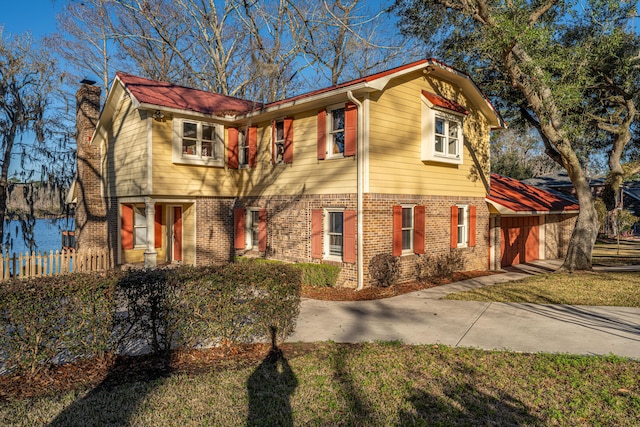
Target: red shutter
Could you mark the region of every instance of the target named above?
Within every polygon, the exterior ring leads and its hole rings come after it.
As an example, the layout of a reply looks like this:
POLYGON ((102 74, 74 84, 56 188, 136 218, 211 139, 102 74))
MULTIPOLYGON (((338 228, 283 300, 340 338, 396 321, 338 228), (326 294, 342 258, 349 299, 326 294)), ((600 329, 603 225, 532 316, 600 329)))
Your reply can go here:
POLYGON ((345 139, 344 156, 356 156, 357 138, 357 106, 353 103, 347 103, 345 107, 345 139))
POLYGON ((274 119, 271 123, 271 163, 275 165, 275 152, 276 154, 275 148, 275 144, 277 133, 277 129, 276 122, 274 119))
POLYGON ((258 228, 258 250, 261 252, 265 252, 267 248, 267 209, 259 209, 258 214, 258 221, 259 219, 258 228))
POLYGON ((134 229, 134 215, 132 206, 128 205, 121 205, 121 240, 122 248, 126 250, 134 249, 134 241, 133 237, 134 229))
POLYGON ((326 156, 326 110, 323 109, 318 112, 317 119, 317 160, 324 160, 326 156))
POLYGON ((319 259, 323 258, 323 236, 322 232, 323 224, 323 210, 312 210, 312 227, 311 246, 312 258, 319 259))
POLYGON ((425 206, 414 206, 414 254, 425 254, 425 206))
POLYGON ((234 211, 234 249, 245 249, 245 210, 241 208, 235 208, 234 211))
POLYGON ((450 233, 450 248, 457 248, 458 242, 458 206, 452 206, 451 209, 450 233))
POLYGON ((393 255, 398 256, 402 255, 402 206, 393 206, 393 255))
POLYGON ((343 262, 348 263, 356 263, 356 210, 344 210, 343 239, 343 262))
POLYGON ((228 128, 228 139, 229 137, 228 146, 228 160, 227 164, 230 169, 238 169, 239 162, 238 149, 238 133, 239 135, 238 129, 234 128, 228 128))
POLYGON ((162 248, 162 206, 155 204, 154 227, 154 234, 155 248, 162 248))
POLYGON ((293 118, 285 118, 284 121, 284 163, 293 163, 293 118))
POLYGON ((469 246, 471 247, 475 247, 476 243, 476 206, 470 206, 469 209, 469 246))
POLYGON ((249 158, 248 163, 250 168, 256 167, 257 163, 257 126, 252 126, 248 128, 248 133, 247 137, 249 148, 249 158))

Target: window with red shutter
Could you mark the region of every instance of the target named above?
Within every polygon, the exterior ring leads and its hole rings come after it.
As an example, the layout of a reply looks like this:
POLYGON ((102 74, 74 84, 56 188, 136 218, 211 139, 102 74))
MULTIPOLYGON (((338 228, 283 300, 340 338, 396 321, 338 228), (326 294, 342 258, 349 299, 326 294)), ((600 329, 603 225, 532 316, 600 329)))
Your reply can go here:
POLYGON ((234 249, 245 249, 245 209, 240 208, 236 208, 234 211, 234 249))
POLYGON ((129 250, 134 248, 134 218, 133 207, 129 205, 121 205, 121 239, 122 249, 129 250))
POLYGON ((311 240, 311 246, 312 258, 317 259, 323 258, 323 210, 317 209, 312 211, 311 240))

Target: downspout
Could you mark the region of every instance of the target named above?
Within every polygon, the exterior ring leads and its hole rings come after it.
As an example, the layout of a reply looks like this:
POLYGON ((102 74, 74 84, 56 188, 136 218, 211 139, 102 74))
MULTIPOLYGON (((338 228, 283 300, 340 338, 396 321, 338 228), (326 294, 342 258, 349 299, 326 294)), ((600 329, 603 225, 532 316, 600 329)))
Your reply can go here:
POLYGON ((357 151, 356 155, 357 167, 357 214, 356 218, 357 226, 357 234, 356 238, 357 242, 357 286, 356 291, 363 289, 364 283, 364 271, 363 264, 364 260, 363 253, 363 215, 364 193, 364 154, 364 128, 363 124, 364 118, 363 104, 355 98, 351 90, 347 91, 348 98, 357 106, 358 113, 357 130, 357 151))

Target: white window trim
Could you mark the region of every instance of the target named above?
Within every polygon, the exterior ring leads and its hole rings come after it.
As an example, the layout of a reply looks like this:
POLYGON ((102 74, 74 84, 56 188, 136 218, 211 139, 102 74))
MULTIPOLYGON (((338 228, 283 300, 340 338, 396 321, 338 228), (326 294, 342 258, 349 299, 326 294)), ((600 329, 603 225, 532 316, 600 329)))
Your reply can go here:
POLYGON ((345 128, 343 128, 341 132, 344 134, 346 143, 346 103, 340 103, 327 107, 326 112, 326 133, 325 131, 326 139, 326 159, 339 159, 344 158, 344 151, 345 147, 343 146, 343 153, 333 153, 333 137, 334 133, 338 133, 333 130, 333 111, 341 109, 345 110, 345 122, 344 124, 345 128))
POLYGON ((145 249, 147 245, 147 229, 146 206, 144 205, 134 204, 132 205, 133 215, 133 233, 134 249, 145 249), (137 235, 138 237, 138 230, 144 230, 143 236, 144 236, 143 242, 138 242, 137 235), (138 212, 142 217, 142 224, 139 224, 137 220, 138 218, 138 212))
MULTIPOLYGON (((407 249, 402 249, 402 256, 407 255, 414 255, 414 245, 415 223, 415 211, 414 209, 415 205, 401 205, 402 209, 411 209, 411 224, 410 228, 404 228, 406 227, 401 226, 401 230, 404 231, 410 229, 410 247, 407 249)), ((401 216, 402 219, 402 213, 401 216)))
POLYGON ((463 164, 463 158, 464 138, 463 133, 464 115, 445 109, 433 105, 422 95, 422 127, 421 136, 422 140, 421 155, 421 160, 455 164, 463 164), (457 155, 451 155, 446 154, 446 143, 445 146, 445 153, 436 152, 435 147, 435 129, 436 117, 448 121, 453 121, 458 123, 458 132, 457 155))
MULTIPOLYGON (((258 248, 259 242, 256 242, 256 245, 253 244, 252 234, 254 227, 258 233, 259 233, 259 208, 254 207, 250 207, 245 209, 245 250, 257 250, 258 248), (256 213, 257 221, 255 224, 252 220, 252 213, 256 213)), ((259 239, 259 234, 258 235, 258 241, 259 239)))
POLYGON ((331 261, 335 261, 342 262, 344 255, 344 208, 325 208, 323 211, 323 259, 331 261), (342 227, 342 254, 339 256, 330 254, 330 236, 329 232, 330 220, 330 213, 342 213, 343 222, 342 227))
POLYGON ((173 120, 174 124, 172 145, 173 159, 173 163, 181 164, 220 167, 224 167, 224 126, 220 124, 187 119, 177 118, 173 120), (197 155, 182 155, 182 135, 184 123, 192 123, 197 125, 197 155), (202 128, 203 123, 204 124, 214 127, 214 138, 213 145, 214 154, 218 154, 218 158, 201 156, 202 128))
POLYGON ((278 165, 284 165, 285 163, 284 159, 285 155, 285 143, 286 139, 285 130, 285 125, 284 118, 279 118, 272 121, 271 137, 272 141, 271 145, 272 157, 273 164, 278 165), (277 136, 277 129, 278 123, 282 123, 283 131, 283 139, 278 141, 277 136), (279 142, 281 142, 283 149, 281 161, 277 161, 277 147, 279 142), (275 129, 272 127, 275 126, 275 129))
POLYGON ((464 248, 468 247, 469 237, 469 205, 457 205, 458 211, 458 219, 460 215, 460 210, 464 211, 463 212, 463 224, 458 223, 457 227, 458 233, 457 239, 458 243, 457 244, 457 248, 464 248), (462 227, 462 231, 463 241, 459 243, 460 230, 462 227))

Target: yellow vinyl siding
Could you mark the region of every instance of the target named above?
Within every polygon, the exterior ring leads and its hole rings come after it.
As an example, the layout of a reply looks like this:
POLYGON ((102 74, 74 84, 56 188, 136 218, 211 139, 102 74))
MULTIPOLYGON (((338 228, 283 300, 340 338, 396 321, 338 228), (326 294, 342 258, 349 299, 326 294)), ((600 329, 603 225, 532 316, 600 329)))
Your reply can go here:
MULTIPOLYGON (((167 120, 163 122, 153 121, 153 193, 157 195, 168 195, 218 197, 226 197, 317 194, 326 194, 356 192, 356 165, 355 158, 351 158, 317 161, 317 119, 315 111, 294 115, 293 126, 293 163, 284 165, 271 165, 271 121, 258 122, 258 141, 257 164, 256 168, 233 170, 220 167, 209 167, 174 164, 172 160, 173 120, 167 120)), ((225 128, 225 141, 229 140, 225 128)))
MULTIPOLYGON (((483 197, 486 193, 485 187, 481 179, 472 177, 472 169, 478 172, 467 146, 469 143, 478 150, 477 158, 486 160, 489 136, 487 122, 454 87, 446 83, 423 77, 421 73, 415 73, 396 80, 382 93, 370 100, 369 181, 371 193, 430 195, 483 197), (422 127, 422 105, 421 90, 430 91, 454 100, 467 108, 471 113, 464 118, 463 131, 465 140, 462 165, 421 161, 422 127)), ((480 165, 486 177, 488 165, 480 165)))
POLYGON ((103 161, 110 186, 107 190, 109 196, 116 197, 136 196, 147 193, 147 131, 146 112, 133 109, 130 98, 126 95, 122 100, 111 126, 107 133, 109 143, 106 153, 106 157, 103 161))

